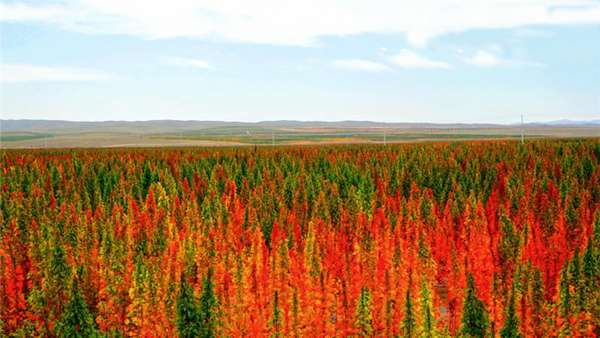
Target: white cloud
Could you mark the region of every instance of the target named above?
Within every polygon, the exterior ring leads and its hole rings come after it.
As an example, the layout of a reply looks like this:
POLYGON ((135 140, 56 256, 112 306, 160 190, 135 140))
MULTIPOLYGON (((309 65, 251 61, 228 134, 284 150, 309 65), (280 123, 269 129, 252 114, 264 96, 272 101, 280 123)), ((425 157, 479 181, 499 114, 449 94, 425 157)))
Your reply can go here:
POLYGON ((7 4, 0 3, 0 21, 14 22, 35 21, 51 21, 56 18, 70 16, 69 12, 55 7, 45 6, 27 6, 21 3, 7 4))
POLYGON ((206 62, 201 60, 184 58, 174 57, 156 57, 155 59, 161 63, 182 67, 191 67, 207 69, 214 69, 213 66, 206 62))
POLYGON ((426 57, 421 56, 417 54, 417 53, 407 49, 402 49, 400 52, 392 56, 386 58, 387 61, 399 67, 406 68, 422 68, 433 69, 437 68, 444 69, 450 69, 455 68, 449 64, 444 62, 431 60, 426 57))
POLYGON ((476 52, 476 53, 472 58, 468 58, 464 59, 464 62, 468 64, 476 65, 481 66, 495 66, 500 64, 501 62, 502 61, 492 54, 481 50, 476 52))
POLYGON ((271 1, 219 0, 200 1, 190 0, 168 1, 116 0, 63 0, 50 5, 26 5, 18 3, 0 4, 0 20, 12 22, 43 22, 57 25, 67 30, 88 34, 127 34, 149 39, 161 39, 177 37, 187 37, 215 41, 284 45, 313 46, 320 44, 319 38, 325 36, 345 36, 363 33, 405 33, 408 42, 417 47, 424 47, 434 37, 475 29, 513 29, 533 25, 596 24, 600 11, 597 0, 449 0, 440 5, 438 0, 425 0, 417 2, 393 1, 362 1, 342 2, 335 0, 313 0, 301 1, 291 0, 271 1))
POLYGON ((488 66, 499 66, 510 67, 523 66, 540 67, 544 67, 545 65, 541 63, 529 62, 507 59, 499 58, 492 54, 482 50, 478 50, 473 57, 463 59, 464 63, 472 65, 485 67, 488 66))
POLYGON ((429 33, 421 29, 415 28, 410 28, 406 33, 406 38, 409 43, 410 44, 416 47, 423 48, 421 47, 426 47, 429 39, 435 35, 436 34, 434 34, 430 32, 429 33))
POLYGON ((556 35, 552 32, 544 30, 534 29, 522 28, 520 28, 513 31, 513 35, 518 37, 527 38, 551 38, 555 36, 556 35))
POLYGON ((375 72, 378 72, 391 70, 389 67, 383 64, 366 60, 354 59, 347 59, 343 60, 336 60, 331 62, 331 66, 338 68, 342 68, 355 70, 375 72))
POLYGON ((6 83, 33 82, 46 81, 102 81, 113 80, 115 77, 104 72, 92 69, 76 68, 54 67, 39 66, 23 64, 1 64, 1 82, 6 83))

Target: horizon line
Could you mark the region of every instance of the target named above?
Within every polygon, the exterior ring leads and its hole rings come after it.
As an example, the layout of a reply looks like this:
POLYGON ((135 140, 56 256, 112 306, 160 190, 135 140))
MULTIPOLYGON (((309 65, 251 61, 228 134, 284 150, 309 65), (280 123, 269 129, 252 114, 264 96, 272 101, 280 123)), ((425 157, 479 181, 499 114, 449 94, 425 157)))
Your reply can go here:
MULTIPOLYGON (((332 121, 326 120, 301 120, 291 119, 269 120, 251 121, 229 120, 205 120, 183 119, 160 119, 138 120, 77 120, 55 119, 34 119, 30 118, 16 119, 8 119, 0 118, 0 122, 15 121, 63 122, 76 123, 133 123, 156 122, 182 122, 227 123, 255 124, 268 123, 288 122, 303 123, 361 123, 384 124, 432 124, 443 125, 454 124, 477 125, 507 125, 520 124, 520 121, 516 120, 512 123, 485 122, 486 119, 480 122, 462 122, 458 121, 454 122, 427 122, 423 121, 419 122, 393 121, 359 120, 336 120, 332 121)), ((571 124, 578 123, 600 123, 600 118, 596 119, 582 120, 561 119, 545 121, 538 120, 524 123, 525 125, 530 124, 558 123, 562 122, 571 124)), ((500 118, 494 120, 500 120, 500 118)))

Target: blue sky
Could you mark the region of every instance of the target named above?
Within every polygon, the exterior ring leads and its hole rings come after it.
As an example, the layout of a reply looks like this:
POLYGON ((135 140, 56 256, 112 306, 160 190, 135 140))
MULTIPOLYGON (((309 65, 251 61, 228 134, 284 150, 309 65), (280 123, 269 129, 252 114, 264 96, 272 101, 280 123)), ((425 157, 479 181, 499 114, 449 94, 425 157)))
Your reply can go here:
POLYGON ((188 120, 256 121, 289 119, 334 121, 347 120, 366 120, 390 122, 416 122, 515 123, 523 113, 527 122, 563 119, 585 120, 600 119, 600 1, 582 0, 397 1, 260 1, 256 2, 210 1, 71 0, 67 1, 1 1, 0 10, 2 48, 2 119, 58 119, 82 121, 175 119, 188 120))

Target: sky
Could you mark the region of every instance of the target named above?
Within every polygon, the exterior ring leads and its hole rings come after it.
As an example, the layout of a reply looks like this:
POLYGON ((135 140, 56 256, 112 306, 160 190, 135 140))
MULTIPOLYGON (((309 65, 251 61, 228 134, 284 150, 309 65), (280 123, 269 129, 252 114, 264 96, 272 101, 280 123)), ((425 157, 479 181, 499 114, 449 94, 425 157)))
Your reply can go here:
POLYGON ((29 1, 0 1, 1 69, 1 119, 41 119, 87 121, 126 120, 209 120, 254 122, 276 120, 324 121, 365 120, 383 122, 484 123, 517 123, 523 114, 526 122, 600 119, 600 0, 326 1, 235 1, 73 0, 29 1))

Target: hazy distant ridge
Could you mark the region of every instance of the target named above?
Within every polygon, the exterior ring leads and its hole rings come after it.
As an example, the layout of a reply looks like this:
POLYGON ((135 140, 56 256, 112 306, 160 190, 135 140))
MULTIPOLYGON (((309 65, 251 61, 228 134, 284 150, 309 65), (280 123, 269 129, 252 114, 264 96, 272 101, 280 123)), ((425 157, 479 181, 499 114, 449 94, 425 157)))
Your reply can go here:
MULTIPOLYGON (((407 127, 430 128, 478 128, 483 127, 506 126, 499 124, 455 123, 451 124, 443 123, 389 123, 369 121, 339 121, 335 122, 282 120, 278 121, 244 122, 167 120, 135 121, 117 121, 83 122, 55 120, 33 120, 21 119, 19 120, 0 120, 0 130, 7 132, 21 131, 26 132, 48 131, 52 130, 66 132, 99 130, 111 132, 174 132, 222 127, 279 127, 332 128, 362 128, 385 127, 407 127)), ((528 123, 527 126, 600 126, 600 119, 585 121, 564 120, 528 123)))
POLYGON ((565 119, 555 121, 547 122, 536 122, 526 124, 528 125, 539 125, 560 126, 580 126, 578 125, 589 126, 600 125, 600 119, 584 121, 577 121, 565 119))

